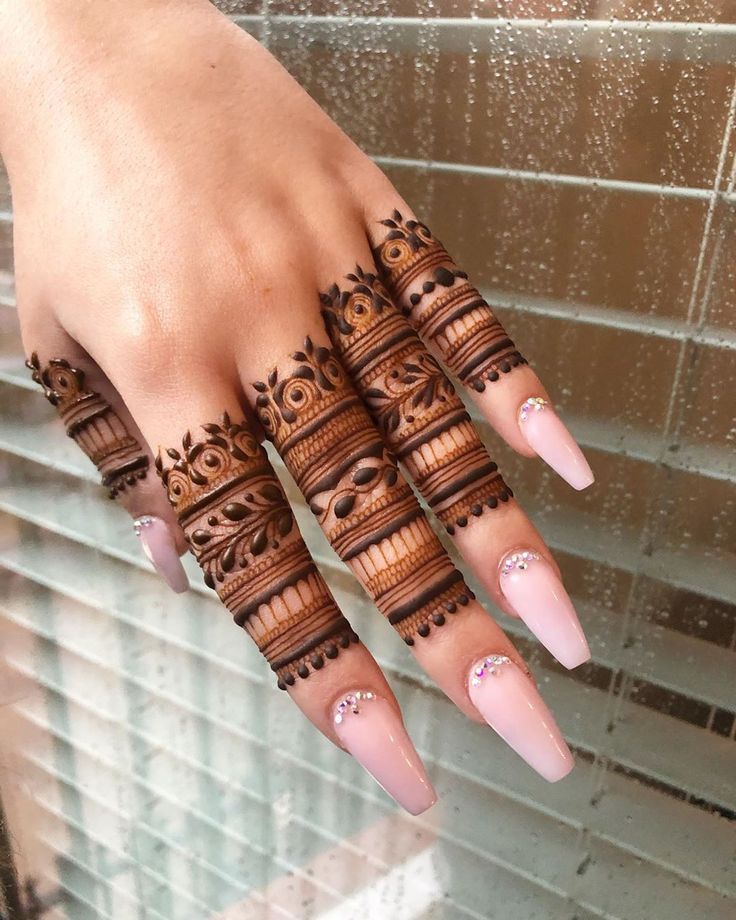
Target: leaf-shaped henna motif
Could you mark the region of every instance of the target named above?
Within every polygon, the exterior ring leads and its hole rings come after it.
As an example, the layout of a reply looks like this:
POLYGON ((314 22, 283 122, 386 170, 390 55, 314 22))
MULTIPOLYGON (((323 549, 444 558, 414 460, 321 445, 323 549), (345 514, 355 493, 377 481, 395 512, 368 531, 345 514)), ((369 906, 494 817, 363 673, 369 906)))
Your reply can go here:
MULTIPOLYGON (((260 556, 267 547, 278 548, 279 540, 288 535, 294 523, 292 513, 282 489, 273 482, 266 481, 253 491, 249 491, 226 503, 219 512, 207 516, 207 528, 198 528, 189 539, 196 547, 205 547, 217 537, 219 551, 201 560, 208 586, 213 587, 225 580, 225 575, 237 567, 244 569, 249 563, 248 555, 260 556)), ((222 423, 209 423, 202 426, 207 435, 204 440, 193 445, 191 434, 187 432, 182 441, 183 457, 178 450, 170 448, 165 452, 176 461, 170 470, 161 469, 162 480, 172 496, 175 506, 185 505, 194 487, 214 486, 231 475, 241 462, 261 461, 262 450, 245 425, 232 425, 228 417, 223 417, 222 423)))

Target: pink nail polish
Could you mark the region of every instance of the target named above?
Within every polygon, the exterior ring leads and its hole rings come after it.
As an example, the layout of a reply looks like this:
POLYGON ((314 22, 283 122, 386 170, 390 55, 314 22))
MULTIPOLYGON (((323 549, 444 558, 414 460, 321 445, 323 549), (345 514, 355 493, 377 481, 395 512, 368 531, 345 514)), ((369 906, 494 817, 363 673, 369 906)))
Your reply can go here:
POLYGON ((345 748, 376 780, 391 796, 411 814, 418 815, 436 803, 436 795, 422 763, 394 707, 371 691, 355 691, 344 696, 334 707, 333 714, 335 731, 345 748))
POLYGON ((185 593, 189 587, 188 579, 168 527, 161 519, 148 515, 137 518, 134 522, 135 533, 140 539, 145 554, 158 573, 175 593, 185 593))
POLYGON ((502 593, 512 607, 533 633, 561 664, 570 669, 578 666, 590 658, 590 650, 572 603, 562 583, 549 563, 537 553, 530 551, 520 551, 507 555, 502 564, 499 582, 502 593))
POLYGON ((581 450, 558 416, 546 400, 540 397, 530 397, 522 405, 519 412, 519 426, 522 434, 529 445, 538 455, 543 460, 576 490, 583 490, 594 482, 594 476, 581 450))
POLYGON ((538 692, 532 680, 513 662, 505 655, 490 655, 475 664, 469 674, 468 684, 470 699, 486 721, 525 761, 550 782, 556 782, 568 774, 574 765, 572 754, 561 735, 553 717, 538 692))

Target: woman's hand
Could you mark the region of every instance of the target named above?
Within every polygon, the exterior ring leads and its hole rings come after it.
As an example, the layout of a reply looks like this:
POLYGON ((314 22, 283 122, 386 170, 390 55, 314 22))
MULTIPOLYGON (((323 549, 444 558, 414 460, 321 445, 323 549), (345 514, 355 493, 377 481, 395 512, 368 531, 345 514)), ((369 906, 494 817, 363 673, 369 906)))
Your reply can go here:
POLYGON ((404 806, 416 814, 434 803, 434 791, 403 727, 397 703, 374 659, 339 611, 301 538, 279 482, 258 441, 271 438, 331 542, 427 672, 468 717, 489 722, 541 775, 554 782, 572 769, 572 758, 516 649, 474 598, 437 539, 408 483, 417 487, 475 575, 502 608, 521 617, 564 666, 573 667, 589 658, 587 645, 549 550, 504 483, 438 360, 460 380, 499 435, 521 454, 539 454, 577 489, 593 482, 587 463, 553 410, 543 386, 466 277, 384 177, 263 48, 202 0, 174 4, 135 0, 120 15, 96 0, 84 6, 31 0, 15 11, 16 28, 1 70, 8 91, 0 108, 0 137, 14 196, 16 273, 22 333, 31 369, 80 445, 97 464, 108 488, 133 516, 151 559, 176 590, 186 587, 177 552, 189 546, 225 605, 259 645, 284 688, 320 730, 359 759, 404 806))

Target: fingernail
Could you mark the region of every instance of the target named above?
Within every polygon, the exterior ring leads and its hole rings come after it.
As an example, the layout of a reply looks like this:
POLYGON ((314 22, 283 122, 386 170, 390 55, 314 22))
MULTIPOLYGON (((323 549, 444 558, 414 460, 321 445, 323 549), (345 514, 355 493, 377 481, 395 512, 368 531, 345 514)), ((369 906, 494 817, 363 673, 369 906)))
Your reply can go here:
POLYGON ((562 736, 551 713, 543 701, 530 677, 505 655, 490 655, 475 664, 469 675, 468 684, 470 699, 488 724, 531 766, 549 782, 556 782, 568 774, 574 765, 573 757, 562 736))
POLYGON ((547 401, 539 397, 530 397, 522 405, 519 412, 519 426, 522 434, 529 445, 538 455, 543 460, 576 490, 583 490, 594 482, 594 477, 589 465, 577 443, 547 401))
POLYGON ((134 521, 135 533, 140 539, 145 554, 157 572, 175 593, 185 593, 189 587, 188 579, 184 568, 167 525, 160 518, 146 515, 138 518, 134 521))
POLYGON ((578 666, 590 658, 589 647, 572 603, 562 583, 549 563, 537 553, 530 551, 520 551, 507 555, 502 564, 499 582, 501 591, 511 606, 533 633, 561 664, 570 669, 578 666))
POLYGON ((424 812, 436 802, 437 797, 423 765, 394 707, 371 691, 356 691, 346 695, 335 705, 333 715, 336 734, 345 748, 401 806, 414 815, 424 812))

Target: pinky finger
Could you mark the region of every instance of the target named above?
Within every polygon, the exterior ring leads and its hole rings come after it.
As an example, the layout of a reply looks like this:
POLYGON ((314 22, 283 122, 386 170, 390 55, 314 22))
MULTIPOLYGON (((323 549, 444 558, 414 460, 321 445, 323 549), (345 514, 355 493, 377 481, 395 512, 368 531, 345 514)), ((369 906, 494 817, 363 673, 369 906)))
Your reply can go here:
POLYGON ((144 553, 163 580, 177 593, 185 592, 190 586, 179 556, 187 549, 186 541, 156 477, 151 475, 152 453, 119 394, 101 370, 72 339, 45 348, 43 361, 35 350, 26 362, 34 381, 42 387, 45 396, 58 412, 68 434, 96 466, 109 496, 122 506, 131 516, 144 553))

